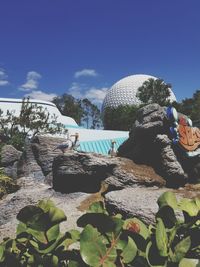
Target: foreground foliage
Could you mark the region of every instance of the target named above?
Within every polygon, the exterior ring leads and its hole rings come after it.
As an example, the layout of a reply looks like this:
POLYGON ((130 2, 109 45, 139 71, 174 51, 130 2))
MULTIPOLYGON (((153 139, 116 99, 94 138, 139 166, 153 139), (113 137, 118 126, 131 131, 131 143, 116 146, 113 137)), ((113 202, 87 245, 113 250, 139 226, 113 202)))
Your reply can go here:
POLYGON ((0 168, 0 199, 5 195, 10 194, 8 193, 12 193, 18 190, 19 188, 19 186, 18 186, 16 181, 4 174, 2 168, 0 168))
POLYGON ((15 239, 6 239, 0 246, 0 266, 4 267, 19 266, 26 266, 51 267, 57 266, 80 267, 88 266, 97 267, 129 267, 133 266, 138 267, 153 266, 162 267, 166 266, 193 267, 200 267, 200 199, 183 199, 177 202, 175 195, 170 192, 165 192, 158 200, 159 210, 156 216, 156 224, 147 227, 143 222, 136 218, 132 218, 124 220, 121 215, 110 215, 104 207, 102 202, 95 203, 91 205, 87 213, 80 217, 77 222, 78 226, 84 229, 80 232, 74 229, 65 233, 60 233, 59 224, 67 219, 65 214, 50 201, 42 201, 36 206, 27 206, 20 211, 17 217, 20 222, 17 228, 17 234, 15 239), (180 220, 180 212, 183 216, 180 220))

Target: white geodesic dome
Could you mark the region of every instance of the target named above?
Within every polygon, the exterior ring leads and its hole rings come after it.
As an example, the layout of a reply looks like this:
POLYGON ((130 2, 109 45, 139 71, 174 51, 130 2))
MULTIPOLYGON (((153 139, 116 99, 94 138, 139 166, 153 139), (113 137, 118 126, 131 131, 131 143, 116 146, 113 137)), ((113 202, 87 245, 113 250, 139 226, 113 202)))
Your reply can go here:
MULTIPOLYGON (((141 87, 144 82, 150 78, 157 79, 156 77, 148 75, 142 74, 138 74, 134 75, 131 75, 124 78, 115 83, 108 91, 105 97, 102 108, 102 112, 107 107, 117 107, 121 105, 137 105, 141 103, 141 102, 137 97, 136 95, 139 87, 141 87)), ((171 102, 176 101, 176 98, 174 94, 170 88, 170 95, 169 99, 171 102)))

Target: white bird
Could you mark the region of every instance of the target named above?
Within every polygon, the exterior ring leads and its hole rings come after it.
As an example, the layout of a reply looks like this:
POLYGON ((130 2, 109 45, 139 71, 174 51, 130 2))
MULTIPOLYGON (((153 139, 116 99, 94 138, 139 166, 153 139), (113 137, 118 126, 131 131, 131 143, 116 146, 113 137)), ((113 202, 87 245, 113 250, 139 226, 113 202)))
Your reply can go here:
POLYGON ((75 137, 74 143, 73 141, 72 143, 72 148, 71 149, 75 150, 80 146, 79 137, 79 133, 75 133, 75 135, 71 135, 71 137, 75 137))
POLYGON ((112 158, 113 157, 117 155, 116 149, 115 151, 115 147, 116 141, 112 140, 111 143, 111 147, 108 152, 108 156, 109 154, 112 158))
POLYGON ((52 151, 56 151, 54 150, 59 149, 63 152, 63 154, 67 151, 65 150, 71 149, 72 145, 72 141, 68 140, 67 141, 60 144, 52 151))

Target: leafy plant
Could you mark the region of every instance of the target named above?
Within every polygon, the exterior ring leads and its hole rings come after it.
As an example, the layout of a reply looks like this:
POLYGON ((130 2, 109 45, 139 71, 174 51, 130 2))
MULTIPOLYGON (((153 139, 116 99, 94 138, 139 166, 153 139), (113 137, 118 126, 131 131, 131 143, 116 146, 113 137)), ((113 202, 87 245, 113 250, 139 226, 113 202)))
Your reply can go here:
POLYGON ((34 136, 39 133, 48 133, 53 134, 58 133, 65 132, 65 129, 63 125, 59 123, 57 123, 57 119, 55 115, 50 115, 48 111, 43 107, 36 104, 30 103, 29 97, 28 99, 23 99, 22 105, 21 107, 20 114, 17 114, 13 111, 7 111, 6 114, 0 109, 0 138, 3 144, 10 144, 14 146, 20 150, 23 148, 25 140, 29 135, 34 136))
POLYGON ((19 189, 19 185, 17 185, 17 182, 11 178, 4 174, 3 169, 4 168, 0 168, 0 199, 5 195, 11 193, 12 193, 18 190, 19 189))
POLYGON ((178 202, 174 194, 170 192, 165 192, 158 200, 159 210, 156 216, 156 224, 147 227, 143 222, 136 218, 123 219, 120 214, 112 215, 105 209, 102 202, 95 203, 91 205, 87 213, 81 216, 76 224, 84 229, 80 232, 74 229, 63 234, 60 231, 59 224, 67 219, 62 210, 58 209, 52 201, 40 201, 37 206, 27 206, 20 211, 17 217, 20 222, 17 228, 17 234, 15 239, 6 239, 0 246, 0 266, 4 267, 19 266, 28 266, 51 267, 57 266, 80 267, 145 267, 149 266, 166 267, 200 267, 200 199, 183 199, 178 202), (180 211, 184 215, 180 218, 180 211))

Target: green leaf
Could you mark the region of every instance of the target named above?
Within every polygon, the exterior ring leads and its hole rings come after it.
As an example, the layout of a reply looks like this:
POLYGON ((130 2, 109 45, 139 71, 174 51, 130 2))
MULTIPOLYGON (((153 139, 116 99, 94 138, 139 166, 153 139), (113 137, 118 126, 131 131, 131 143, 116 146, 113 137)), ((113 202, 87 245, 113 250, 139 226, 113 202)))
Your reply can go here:
POLYGON ((172 207, 168 206, 164 206, 160 208, 156 215, 156 218, 161 218, 164 224, 167 229, 171 229, 172 228, 176 225, 177 221, 174 210, 172 207))
POLYGON ((31 228, 35 230, 42 231, 46 231, 47 219, 44 215, 44 211, 40 208, 35 206, 29 205, 20 210, 17 216, 17 219, 25 224, 26 226, 31 228))
POLYGON ((197 216, 200 210, 198 206, 197 205, 195 200, 191 200, 184 198, 179 202, 179 208, 184 211, 190 216, 192 217, 197 216))
POLYGON ((4 259, 4 255, 5 247, 2 245, 0 245, 0 261, 1 263, 4 259))
POLYGON ((187 237, 182 240, 176 245, 174 249, 174 253, 173 262, 179 262, 184 258, 186 254, 189 250, 191 245, 191 239, 189 236, 187 237))
POLYGON ((78 241, 80 238, 80 232, 77 230, 73 230, 75 229, 69 231, 70 236, 71 234, 71 239, 74 241, 78 241))
POLYGON ((178 207, 177 201, 176 197, 174 193, 170 191, 166 191, 168 192, 164 192, 158 199, 157 202, 159 206, 159 208, 161 208, 165 206, 169 206, 174 209, 177 209, 178 207))
POLYGON ((149 265, 147 266, 156 267, 166 267, 167 265, 167 261, 165 257, 161 257, 158 253, 158 251, 155 243, 150 241, 149 242, 147 245, 146 250, 145 256, 146 254, 146 259, 149 265))
POLYGON ((116 246, 117 240, 113 240, 112 245, 109 246, 111 247, 107 247, 108 243, 107 239, 98 232, 95 228, 90 225, 87 225, 81 234, 80 239, 80 251, 83 261, 87 264, 95 267, 102 266, 106 267, 107 266, 115 266, 114 262, 115 262, 117 255, 116 250, 116 246))
POLYGON ((114 230, 115 228, 115 223, 113 219, 109 216, 105 214, 101 213, 87 213, 83 215, 77 220, 77 225, 80 227, 84 227, 89 224, 90 224, 95 227, 102 233, 110 232, 114 230))
POLYGON ((197 198, 196 196, 195 201, 195 202, 200 212, 200 198, 197 198))
POLYGON ((79 263, 76 261, 70 260, 68 266, 69 267, 81 267, 79 263))
POLYGON ((107 212, 105 208, 104 209, 104 204, 101 200, 100 202, 96 202, 91 204, 87 212, 90 213, 104 213, 106 214, 107 212))
POLYGON ((47 243, 47 246, 44 248, 42 249, 38 248, 40 249, 36 249, 39 253, 44 254, 52 253, 55 250, 65 242, 67 233, 63 235, 59 238, 53 242, 47 243))
POLYGON ((60 228, 58 224, 57 224, 53 226, 46 232, 46 235, 48 239, 49 242, 55 240, 59 237, 60 232, 60 228))
POLYGON ((20 221, 17 227, 16 234, 18 235, 22 233, 27 231, 27 227, 26 224, 25 224, 21 222, 20 221))
POLYGON ((168 255, 168 248, 167 250, 168 243, 168 239, 166 231, 166 229, 162 220, 163 219, 158 218, 157 220, 155 236, 156 238, 156 243, 159 253, 160 256, 167 257, 168 255))
POLYGON ((123 262, 125 263, 129 263, 136 257, 137 253, 137 247, 135 243, 132 238, 128 237, 128 241, 126 246, 124 248, 122 254, 121 254, 123 258, 123 262))
POLYGON ((196 259, 183 258, 180 262, 178 266, 181 267, 200 267, 200 260, 196 259))
POLYGON ((49 220, 49 221, 52 225, 61 223, 62 222, 66 220, 66 217, 63 211, 55 206, 53 202, 54 201, 48 200, 47 201, 41 200, 38 205, 44 212, 48 214, 49 220))

